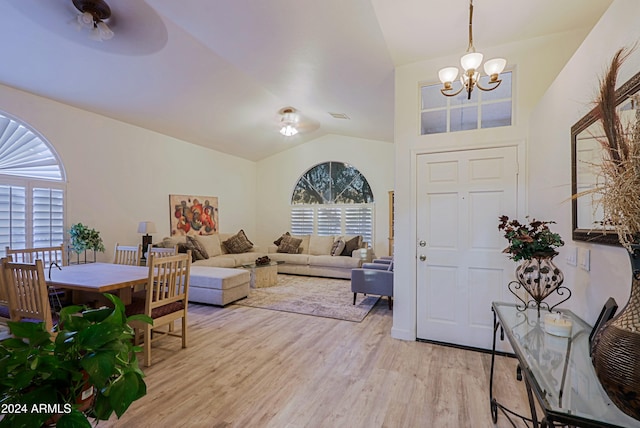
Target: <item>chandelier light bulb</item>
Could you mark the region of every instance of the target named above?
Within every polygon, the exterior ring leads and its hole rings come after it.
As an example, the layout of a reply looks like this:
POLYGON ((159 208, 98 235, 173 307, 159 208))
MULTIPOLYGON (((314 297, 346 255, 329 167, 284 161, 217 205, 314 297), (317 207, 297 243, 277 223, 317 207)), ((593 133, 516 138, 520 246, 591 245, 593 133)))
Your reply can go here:
POLYGON ((107 40, 111 39, 114 35, 113 31, 110 30, 110 29, 105 22, 101 21, 96 24, 96 25, 100 32, 101 38, 103 40, 107 40))
POLYGON ((506 65, 506 59, 500 58, 489 59, 484 65, 485 73, 489 76, 491 76, 492 80, 496 79, 497 79, 498 75, 503 71, 506 65))
POLYGON ((85 12, 83 13, 78 15, 78 22, 84 26, 88 27, 92 27, 93 25, 94 19, 90 12, 85 12))
POLYGON ((296 135, 298 132, 296 128, 290 124, 287 124, 280 129, 280 133, 286 137, 290 137, 296 135))
POLYGON ((450 83, 454 81, 457 78, 459 71, 457 67, 448 67, 441 69, 438 74, 440 81, 444 84, 450 83))
POLYGON ((461 58, 461 65, 465 72, 471 69, 478 69, 482 62, 483 56, 481 53, 473 52, 465 55, 461 58))

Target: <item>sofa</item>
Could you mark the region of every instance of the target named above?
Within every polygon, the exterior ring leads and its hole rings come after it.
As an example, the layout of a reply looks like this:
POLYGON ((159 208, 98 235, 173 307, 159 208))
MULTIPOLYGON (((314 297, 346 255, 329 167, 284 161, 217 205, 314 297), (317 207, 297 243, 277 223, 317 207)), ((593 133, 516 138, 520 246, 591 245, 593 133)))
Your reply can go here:
POLYGON ((350 279, 352 269, 361 267, 363 263, 373 261, 374 253, 363 240, 361 236, 344 236, 292 235, 285 233, 267 248, 269 258, 274 261, 283 263, 278 265, 278 273, 350 279), (295 242, 293 246, 288 245, 291 241, 295 242))
POLYGON ((262 251, 249 240, 242 229, 237 234, 222 233, 210 235, 179 236, 165 237, 161 243, 156 244, 156 246, 172 248, 177 245, 179 252, 185 252, 190 249, 192 252, 192 266, 203 266, 223 268, 235 268, 244 265, 254 263, 256 259, 265 255, 266 253, 262 251), (232 239, 239 240, 246 245, 237 248, 238 252, 231 253, 224 243, 232 239))
POLYGON ((265 255, 246 238, 246 235, 242 229, 237 234, 223 234, 167 237, 154 246, 173 248, 177 246, 179 252, 191 251, 192 259, 188 301, 220 306, 224 306, 249 295, 250 283, 250 274, 248 270, 235 268, 248 264, 254 263, 257 258, 265 255))

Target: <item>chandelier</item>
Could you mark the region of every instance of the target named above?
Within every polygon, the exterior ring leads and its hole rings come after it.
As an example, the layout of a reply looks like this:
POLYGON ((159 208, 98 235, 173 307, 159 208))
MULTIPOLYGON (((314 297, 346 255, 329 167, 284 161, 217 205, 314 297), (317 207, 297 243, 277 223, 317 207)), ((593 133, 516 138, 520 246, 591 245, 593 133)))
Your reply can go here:
POLYGON ((74 5, 79 12, 76 18, 76 25, 79 30, 83 28, 91 28, 90 38, 97 41, 109 40, 114 36, 113 32, 104 21, 110 18, 111 11, 108 5, 102 0, 72 0, 74 5))
POLYGON ((503 71, 506 65, 506 60, 502 58, 496 58, 486 61, 484 65, 484 70, 489 78, 490 87, 484 87, 479 84, 480 72, 478 71, 483 59, 483 55, 475 50, 473 43, 472 21, 473 17, 473 0, 470 0, 469 15, 469 40, 467 52, 461 59, 461 65, 463 69, 463 73, 460 78, 461 88, 454 92, 452 82, 457 78, 459 71, 457 67, 447 67, 440 70, 438 74, 440 80, 444 86, 441 90, 442 94, 449 97, 456 96, 464 89, 468 95, 467 99, 471 99, 471 93, 475 87, 484 91, 490 91, 496 89, 500 84, 499 74, 503 71))

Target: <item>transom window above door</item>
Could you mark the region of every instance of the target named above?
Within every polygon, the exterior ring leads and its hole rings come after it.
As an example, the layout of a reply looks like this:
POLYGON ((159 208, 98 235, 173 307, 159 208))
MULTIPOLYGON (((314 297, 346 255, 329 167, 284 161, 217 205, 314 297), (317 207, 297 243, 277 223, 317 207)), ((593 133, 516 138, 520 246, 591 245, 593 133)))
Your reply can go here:
MULTIPOLYGON (((421 111, 420 134, 423 135, 508 126, 512 125, 512 72, 501 72, 502 83, 493 91, 472 91, 471 99, 467 99, 467 91, 463 91, 456 96, 452 97, 443 96, 440 91, 442 84, 424 85, 420 86, 421 111)), ((488 76, 484 76, 479 80, 482 86, 488 86, 488 76)))

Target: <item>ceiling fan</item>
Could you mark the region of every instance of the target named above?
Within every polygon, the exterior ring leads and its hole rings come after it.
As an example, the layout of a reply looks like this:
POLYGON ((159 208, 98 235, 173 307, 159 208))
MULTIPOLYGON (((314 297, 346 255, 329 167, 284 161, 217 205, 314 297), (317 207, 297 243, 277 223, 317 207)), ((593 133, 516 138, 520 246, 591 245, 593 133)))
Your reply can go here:
POLYGON ((279 132, 286 137, 291 137, 300 133, 308 133, 317 130, 320 126, 319 122, 309 117, 304 115, 299 110, 289 106, 281 108, 278 112, 278 119, 279 132))

